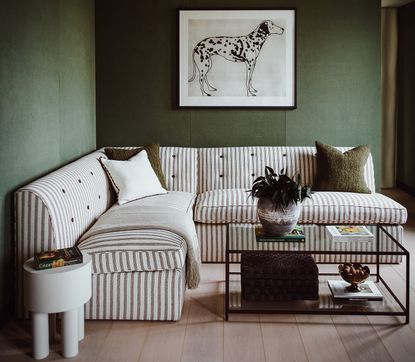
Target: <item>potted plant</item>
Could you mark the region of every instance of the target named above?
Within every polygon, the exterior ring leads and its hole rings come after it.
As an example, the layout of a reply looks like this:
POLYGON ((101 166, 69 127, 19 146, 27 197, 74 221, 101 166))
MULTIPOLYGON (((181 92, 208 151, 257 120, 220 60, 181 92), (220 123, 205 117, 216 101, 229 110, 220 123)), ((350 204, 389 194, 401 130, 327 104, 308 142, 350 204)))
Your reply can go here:
POLYGON ((257 210, 259 219, 265 232, 270 235, 283 235, 292 231, 296 227, 300 212, 300 205, 305 198, 310 198, 311 190, 310 186, 301 186, 301 176, 298 174, 296 178, 287 176, 286 172, 283 168, 278 175, 271 167, 265 166, 265 176, 261 176, 254 180, 251 190, 248 191, 251 197, 258 198, 258 203, 257 210))

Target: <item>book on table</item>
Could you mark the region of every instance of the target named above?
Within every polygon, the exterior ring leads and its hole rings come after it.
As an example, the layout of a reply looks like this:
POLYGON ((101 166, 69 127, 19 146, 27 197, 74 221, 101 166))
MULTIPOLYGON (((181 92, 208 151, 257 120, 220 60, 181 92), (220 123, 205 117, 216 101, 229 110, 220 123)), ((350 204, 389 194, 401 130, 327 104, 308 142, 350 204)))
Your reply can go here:
POLYGON ((348 290, 350 283, 342 280, 328 280, 328 284, 331 291, 332 295, 335 300, 364 301, 379 301, 383 300, 383 296, 373 281, 366 281, 359 285, 360 291, 358 292, 352 292, 348 290))
POLYGON ((374 240, 374 236, 365 226, 347 225, 331 225, 326 227, 330 237, 331 241, 336 242, 348 242, 352 241, 365 242, 371 242, 374 240))
POLYGON ((83 256, 80 250, 76 245, 72 247, 46 251, 35 254, 34 260, 36 269, 47 269, 77 264, 83 262, 83 256))
POLYGON ((291 232, 285 235, 281 236, 270 235, 265 233, 263 229, 262 225, 255 225, 255 231, 256 241, 259 242, 305 242, 305 237, 303 228, 301 225, 297 225, 291 232))

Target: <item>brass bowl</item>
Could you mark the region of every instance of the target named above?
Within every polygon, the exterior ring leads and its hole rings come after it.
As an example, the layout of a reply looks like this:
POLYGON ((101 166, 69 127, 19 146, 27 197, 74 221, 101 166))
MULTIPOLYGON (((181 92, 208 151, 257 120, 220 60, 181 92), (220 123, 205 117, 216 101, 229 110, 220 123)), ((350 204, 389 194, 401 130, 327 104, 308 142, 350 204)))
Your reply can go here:
POLYGON ((338 265, 339 275, 347 282, 352 284, 347 288, 349 292, 359 292, 360 290, 359 285, 367 279, 370 275, 370 270, 367 266, 363 266, 358 263, 346 263, 338 265))

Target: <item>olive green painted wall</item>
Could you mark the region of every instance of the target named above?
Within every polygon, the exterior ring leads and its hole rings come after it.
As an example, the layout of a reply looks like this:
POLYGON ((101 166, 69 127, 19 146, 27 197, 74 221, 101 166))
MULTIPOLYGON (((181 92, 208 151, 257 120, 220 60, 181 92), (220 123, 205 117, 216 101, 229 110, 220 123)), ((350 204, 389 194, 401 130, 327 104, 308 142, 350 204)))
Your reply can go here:
POLYGON ((399 8, 398 21, 399 27, 398 32, 399 36, 398 41, 399 46, 398 55, 398 144, 397 167, 397 180, 399 184, 410 191, 415 192, 415 164, 414 160, 415 150, 415 51, 414 43, 415 39, 415 3, 413 2, 399 8))
POLYGON ((376 166, 377 179, 380 180, 380 13, 380 0, 286 0, 227 0, 181 0, 141 2, 128 1, 100 0, 96 5, 97 126, 97 146, 112 145, 134 145, 157 141, 164 145, 199 146, 265 145, 312 145, 316 139, 336 145, 346 145, 371 144, 376 166), (267 8, 278 7, 297 7, 297 64, 298 108, 290 111, 268 110, 176 110, 177 84, 177 23, 176 8, 267 8))
POLYGON ((96 144, 95 95, 94 2, 90 0, 14 0, 2 3, 0 15, 0 183, 0 310, 3 318, 11 304, 13 292, 13 272, 12 215, 13 191, 19 187, 57 167, 94 149, 96 144))

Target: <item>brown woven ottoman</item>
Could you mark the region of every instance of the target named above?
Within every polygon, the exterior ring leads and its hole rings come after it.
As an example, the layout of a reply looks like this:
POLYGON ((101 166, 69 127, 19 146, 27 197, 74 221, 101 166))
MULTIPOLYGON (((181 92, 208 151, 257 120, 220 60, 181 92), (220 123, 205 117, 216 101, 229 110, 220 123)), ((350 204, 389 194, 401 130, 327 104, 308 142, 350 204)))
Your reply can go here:
POLYGON ((318 293, 319 286, 317 265, 311 255, 290 253, 282 253, 259 252, 255 253, 242 253, 241 258, 241 277, 242 299, 249 301, 280 301, 303 300, 315 300, 319 298, 318 293))

